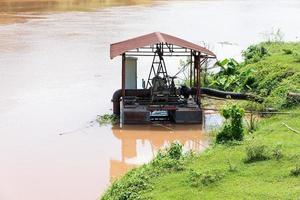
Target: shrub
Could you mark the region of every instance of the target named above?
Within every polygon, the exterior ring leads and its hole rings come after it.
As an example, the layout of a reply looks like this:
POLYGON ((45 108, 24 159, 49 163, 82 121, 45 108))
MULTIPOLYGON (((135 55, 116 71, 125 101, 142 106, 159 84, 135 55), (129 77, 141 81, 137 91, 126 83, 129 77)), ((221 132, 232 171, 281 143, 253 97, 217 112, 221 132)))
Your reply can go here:
POLYGON ((231 172, 236 172, 237 170, 237 166, 233 164, 229 159, 227 162, 229 168, 228 171, 231 172))
POLYGON ((169 147, 164 150, 159 151, 156 157, 152 160, 151 165, 152 165, 161 169, 168 170, 175 170, 177 171, 182 170, 184 169, 183 160, 183 154, 182 149, 183 151, 183 147, 180 143, 174 142, 169 147))
POLYGON ((280 144, 276 146, 272 151, 272 157, 276 159, 277 160, 281 159, 283 157, 282 148, 282 144, 281 146, 280 144))
POLYGON ((97 116, 97 117, 96 121, 98 122, 100 126, 108 124, 113 124, 117 122, 118 117, 116 115, 112 114, 103 114, 105 115, 101 115, 97 116))
POLYGON ((283 49, 284 54, 285 54, 289 55, 293 53, 294 52, 290 49, 283 49))
POLYGON ((182 144, 175 142, 171 144, 170 148, 167 149, 167 153, 170 158, 172 159, 176 159, 176 160, 180 159, 181 155, 182 157, 182 152, 183 148, 182 144))
POLYGON ((172 143, 169 148, 158 152, 157 156, 154 158, 150 164, 141 166, 130 171, 124 176, 118 180, 114 182, 102 197, 101 199, 104 200, 116 199, 121 200, 134 200, 141 199, 142 193, 146 190, 152 189, 151 183, 151 179, 168 172, 172 170, 178 171, 183 169, 182 149, 182 145, 178 143, 172 143))
POLYGON ((268 53, 267 49, 264 46, 260 45, 251 45, 251 46, 246 49, 246 50, 242 52, 242 55, 245 61, 245 63, 255 63, 259 61, 264 57, 270 54, 268 53))
POLYGON ((295 167, 290 170, 290 175, 293 176, 300 176, 300 165, 296 165, 295 167))
POLYGON ((236 105, 232 105, 234 106, 229 106, 225 107, 222 111, 222 115, 226 120, 222 128, 218 133, 216 137, 216 142, 218 143, 222 143, 235 140, 239 141, 243 140, 244 132, 243 122, 244 110, 236 105))
POLYGON ((191 169, 189 172, 188 177, 188 182, 191 186, 196 187, 203 186, 207 186, 220 180, 224 175, 217 171, 208 171, 204 173, 195 172, 197 171, 191 169))
POLYGON ((246 154, 245 163, 250 163, 254 162, 261 161, 269 159, 269 158, 266 146, 261 144, 254 143, 246 147, 246 154))

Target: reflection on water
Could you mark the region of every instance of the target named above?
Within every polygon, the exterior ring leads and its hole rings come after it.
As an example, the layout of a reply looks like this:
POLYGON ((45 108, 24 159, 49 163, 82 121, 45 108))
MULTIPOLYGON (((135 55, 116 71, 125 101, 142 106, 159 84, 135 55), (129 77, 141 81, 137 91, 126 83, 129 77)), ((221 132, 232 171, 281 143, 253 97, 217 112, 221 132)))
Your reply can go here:
POLYGON ((165 125, 157 124, 155 125, 135 125, 137 126, 126 125, 122 128, 118 127, 113 127, 112 129, 113 135, 121 141, 121 157, 118 161, 114 159, 110 160, 110 175, 112 179, 116 178, 123 174, 130 169, 136 166, 147 162, 153 158, 158 150, 163 148, 175 141, 179 142, 184 145, 184 150, 192 150, 198 152, 205 149, 209 143, 209 137, 202 130, 202 125, 165 125))

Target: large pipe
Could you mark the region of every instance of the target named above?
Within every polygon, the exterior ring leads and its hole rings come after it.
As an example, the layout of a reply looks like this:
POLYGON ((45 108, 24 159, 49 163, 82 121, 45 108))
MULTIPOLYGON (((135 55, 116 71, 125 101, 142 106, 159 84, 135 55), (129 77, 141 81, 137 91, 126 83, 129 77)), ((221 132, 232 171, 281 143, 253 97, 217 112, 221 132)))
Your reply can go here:
POLYGON ((222 98, 230 99, 247 100, 255 101, 261 103, 262 103, 263 99, 257 96, 251 94, 243 93, 239 93, 223 91, 209 88, 201 88, 201 94, 205 94, 209 96, 212 96, 222 98))
MULTIPOLYGON (((220 98, 245 100, 249 100, 259 102, 261 103, 263 100, 260 98, 251 94, 243 93, 238 93, 222 91, 214 89, 208 88, 201 88, 200 90, 200 94, 203 94, 220 98)), ((122 89, 120 89, 115 91, 112 98, 113 106, 113 114, 120 116, 120 103, 122 95, 122 89)), ((149 89, 126 89, 126 96, 146 97, 150 97, 151 95, 151 90, 149 89)), ((179 91, 180 95, 186 96, 187 97, 190 95, 196 95, 197 93, 197 89, 195 88, 185 88, 184 90, 180 89, 179 91)))
MULTIPOLYGON (((120 89, 115 91, 112 98, 113 106, 113 114, 120 116, 120 103, 122 95, 122 89, 120 89)), ((152 92, 148 89, 126 89, 125 93, 127 97, 128 96, 145 97, 150 97, 151 93, 152 92)))

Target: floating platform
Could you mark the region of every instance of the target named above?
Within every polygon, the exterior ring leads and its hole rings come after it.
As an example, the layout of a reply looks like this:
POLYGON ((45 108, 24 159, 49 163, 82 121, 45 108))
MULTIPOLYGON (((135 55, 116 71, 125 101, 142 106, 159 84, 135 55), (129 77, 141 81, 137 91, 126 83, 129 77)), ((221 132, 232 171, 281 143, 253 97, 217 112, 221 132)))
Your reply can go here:
POLYGON ((152 106, 142 105, 136 106, 124 106, 121 115, 121 119, 124 124, 147 124, 157 122, 171 122, 179 124, 193 124, 202 123, 202 110, 198 107, 190 107, 171 106, 169 107, 163 106, 154 110, 152 106))

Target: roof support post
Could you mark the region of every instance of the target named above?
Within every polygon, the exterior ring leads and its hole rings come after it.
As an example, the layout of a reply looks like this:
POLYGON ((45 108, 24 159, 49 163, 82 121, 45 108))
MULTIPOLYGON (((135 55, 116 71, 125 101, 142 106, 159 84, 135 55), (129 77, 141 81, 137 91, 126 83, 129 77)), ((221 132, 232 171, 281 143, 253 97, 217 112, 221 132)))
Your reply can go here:
POLYGON ((194 73, 195 80, 194 80, 196 84, 195 84, 197 92, 196 95, 196 101, 199 106, 201 102, 200 101, 200 66, 201 68, 200 63, 200 53, 196 53, 198 54, 194 55, 194 63, 195 75, 194 73))
POLYGON ((190 78, 189 76, 190 80, 190 84, 189 87, 192 87, 192 82, 193 84, 192 80, 193 82, 193 53, 191 49, 190 54, 190 78))
POLYGON ((122 55, 122 97, 124 100, 125 94, 125 76, 126 70, 125 72, 126 68, 125 70, 126 57, 124 52, 122 55))

